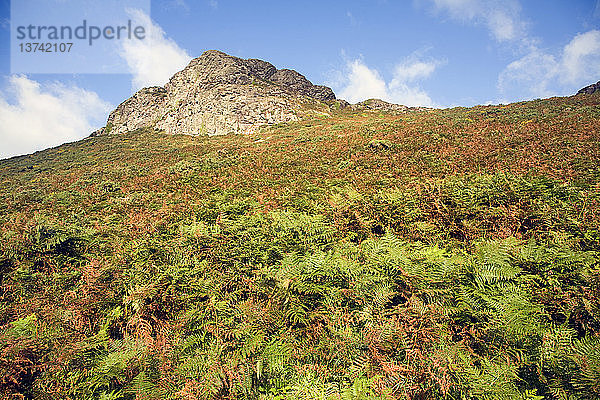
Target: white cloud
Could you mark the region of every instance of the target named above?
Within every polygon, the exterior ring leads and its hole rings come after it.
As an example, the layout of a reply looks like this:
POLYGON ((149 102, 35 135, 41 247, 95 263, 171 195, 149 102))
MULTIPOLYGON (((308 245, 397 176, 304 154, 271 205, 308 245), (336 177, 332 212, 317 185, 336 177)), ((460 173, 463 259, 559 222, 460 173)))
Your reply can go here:
POLYGON ((403 63, 396 66, 394 75, 394 79, 401 81, 412 81, 429 77, 435 70, 438 64, 439 63, 433 62, 425 62, 416 60, 414 61, 406 61, 403 63))
POLYGON ((216 0, 209 0, 208 2, 210 7, 214 9, 217 9, 218 7, 218 1, 216 0))
POLYGON ((347 73, 336 83, 340 97, 354 103, 373 98, 377 98, 389 102, 411 106, 433 106, 434 104, 430 96, 417 85, 416 81, 430 76, 440 63, 436 61, 427 62, 413 59, 409 59, 396 66, 391 80, 387 83, 377 70, 370 68, 360 58, 347 63, 347 73))
POLYGON ((416 86, 412 86, 402 81, 392 80, 389 86, 389 102, 410 106, 420 106, 433 107, 434 103, 428 94, 423 90, 416 86))
POLYGON ((576 36, 562 49, 561 53, 553 55, 532 46, 527 54, 521 58, 509 64, 499 76, 498 85, 503 95, 516 100, 530 99, 537 97, 547 97, 555 95, 567 95, 572 94, 582 87, 600 79, 600 30, 592 30, 576 36))
POLYGON ((387 86, 385 82, 378 72, 367 67, 362 60, 358 59, 348 63, 349 72, 347 78, 347 85, 340 91, 340 96, 352 103, 354 103, 371 98, 379 98, 385 100, 389 98, 388 93, 387 86))
POLYGON ((465 23, 469 23, 486 26, 495 39, 500 42, 525 38, 526 24, 521 17, 521 7, 518 0, 431 0, 435 5, 437 10, 447 12, 451 18, 465 23))
POLYGON ((499 76, 499 88, 504 95, 510 94, 515 100, 536 97, 551 97, 554 93, 548 87, 550 83, 548 77, 554 76, 558 69, 558 63, 553 55, 546 54, 536 49, 525 56, 509 64, 499 76))
POLYGON ((152 21, 148 15, 138 9, 128 11, 136 24, 146 27, 146 36, 144 40, 123 41, 122 56, 126 61, 133 76, 132 85, 134 90, 149 86, 163 85, 170 79, 172 75, 181 70, 190 62, 191 56, 171 39, 167 37, 161 27, 152 21))
POLYGON ((566 82, 575 83, 580 79, 590 80, 589 79, 599 78, 600 74, 600 30, 592 30, 585 33, 577 35, 564 49, 563 59, 564 73, 563 77, 566 82))
MULTIPOLYGON (((498 86, 504 100, 509 99, 513 101, 542 97, 570 94, 583 86, 600 79, 600 30, 592 30, 574 37, 560 52, 553 54, 541 49, 538 44, 538 39, 530 37, 527 31, 527 23, 522 19, 519 0, 426 0, 433 2, 437 11, 446 12, 452 19, 478 25, 485 25, 498 42, 510 42, 518 44, 518 51, 525 55, 507 65, 498 77, 498 86)), ((600 5, 598 0, 596 8, 600 5)))
POLYGON ((113 107, 103 100, 94 92, 85 90, 75 86, 67 86, 57 83, 43 85, 24 76, 9 76, 7 89, 0 93, 0 158, 5 158, 16 155, 26 154, 86 137, 95 129, 102 125, 108 112, 113 107))

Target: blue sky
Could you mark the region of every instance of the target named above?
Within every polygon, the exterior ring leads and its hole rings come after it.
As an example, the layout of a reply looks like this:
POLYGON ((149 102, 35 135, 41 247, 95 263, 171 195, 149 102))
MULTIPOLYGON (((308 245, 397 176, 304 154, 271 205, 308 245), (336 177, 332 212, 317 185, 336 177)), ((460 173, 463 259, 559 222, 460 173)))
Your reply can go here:
MULTIPOLYGON (((125 49, 123 57, 129 67, 130 74, 12 74, 10 67, 10 1, 0 0, 0 158, 26 153, 85 137, 94 129, 103 125, 110 110, 142 86, 164 84, 172 74, 205 50, 218 49, 243 58, 259 58, 269 61, 279 68, 292 68, 306 75, 312 82, 331 86, 338 96, 354 102, 373 97, 404 104, 443 107, 507 102, 572 94, 583 86, 600 80, 600 0, 416 0, 412 1, 364 0, 286 2, 279 1, 187 0, 152 1, 149 23, 152 31, 150 43, 125 49)), ((47 0, 65 2, 76 0, 47 0)))

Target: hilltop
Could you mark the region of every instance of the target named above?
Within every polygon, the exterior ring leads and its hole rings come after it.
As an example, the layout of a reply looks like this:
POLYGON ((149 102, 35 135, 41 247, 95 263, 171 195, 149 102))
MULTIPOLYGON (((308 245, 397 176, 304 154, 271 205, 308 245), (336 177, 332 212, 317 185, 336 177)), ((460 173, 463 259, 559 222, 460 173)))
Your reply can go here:
POLYGON ((164 87, 144 88, 119 105, 109 116, 107 126, 94 134, 118 134, 146 127, 152 127, 170 134, 211 135, 234 133, 249 133, 261 125, 295 121, 301 115, 314 110, 328 111, 337 97, 329 87, 314 85, 298 72, 287 69, 278 69, 268 62, 256 59, 241 59, 213 49, 192 60, 186 68, 174 75, 164 87))
POLYGON ((338 100, 332 90, 327 86, 314 85, 300 73, 289 69, 278 69, 268 62, 256 59, 243 59, 210 49, 191 61, 186 68, 174 75, 164 87, 150 87, 141 89, 110 113, 106 126, 91 135, 119 134, 143 128, 152 128, 171 134, 206 135, 239 134, 251 133, 262 126, 294 121, 316 115, 329 115, 336 110, 348 107, 356 110, 363 109, 391 111, 408 111, 408 107, 373 99, 352 105, 344 100, 338 100))
MULTIPOLYGON (((47 399, 586 399, 599 397, 600 343, 600 93, 474 108, 381 111, 376 100, 359 107, 337 107, 328 90, 304 85, 305 94, 265 81, 252 83, 257 72, 237 76, 247 97, 268 102, 265 92, 291 104, 311 104, 312 114, 255 129, 252 135, 180 135, 158 122, 147 127, 141 110, 131 98, 111 115, 111 132, 30 155, 0 161, 0 397, 47 399)), ((165 97, 161 107, 148 108, 148 121, 154 121, 154 112, 180 113, 182 126, 197 126, 184 105, 171 112, 169 104, 191 104, 203 96, 192 81, 195 65, 223 55, 210 52, 205 61, 197 59, 164 88, 146 89, 133 97, 142 103, 165 97), (190 84, 186 95, 173 89, 190 84)), ((232 82, 208 84, 206 93, 221 94, 232 82)), ((224 125, 205 125, 209 131, 224 125)))

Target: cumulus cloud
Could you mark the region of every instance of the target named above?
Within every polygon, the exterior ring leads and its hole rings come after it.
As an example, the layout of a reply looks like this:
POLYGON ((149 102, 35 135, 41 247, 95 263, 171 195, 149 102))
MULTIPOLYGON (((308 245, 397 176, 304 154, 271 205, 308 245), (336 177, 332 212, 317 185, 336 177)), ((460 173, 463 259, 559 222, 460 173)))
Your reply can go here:
POLYGON ((416 60, 406 61, 396 66, 394 74, 394 80, 401 81, 406 81, 408 82, 426 78, 430 76, 435 70, 438 64, 437 62, 427 62, 416 60))
POLYGON ((13 75, 8 78, 8 84, 5 91, 0 92, 0 146, 0 159, 30 153, 67 142, 78 140, 87 136, 95 129, 103 125, 106 115, 112 106, 103 100, 94 92, 85 90, 75 86, 68 86, 58 83, 47 84, 43 85, 22 75, 13 75))
POLYGON ((433 102, 429 95, 417 85, 417 81, 429 77, 435 70, 440 63, 436 61, 423 61, 412 59, 408 59, 395 67, 391 81, 387 82, 377 70, 367 66, 361 58, 347 62, 347 70, 334 86, 337 86, 340 97, 354 103, 373 98, 378 98, 386 101, 409 106, 434 106, 433 102))
POLYGON ((531 47, 528 53, 519 59, 509 64, 499 76, 498 84, 503 95, 515 99, 526 99, 573 93, 577 89, 600 79, 600 30, 592 30, 575 36, 558 54, 552 54, 545 52, 534 46, 531 47))
POLYGON ((496 40, 500 42, 511 41, 518 46, 518 51, 522 54, 520 58, 508 64, 498 77, 498 86, 504 100, 522 100, 540 97, 569 94, 581 86, 600 79, 600 30, 593 30, 577 35, 559 52, 551 53, 539 48, 538 39, 530 37, 527 31, 527 24, 521 16, 521 7, 518 0, 425 0, 432 2, 438 12, 445 12, 454 20, 480 25, 485 25, 496 40))
POLYGON ((353 103, 372 98, 388 99, 388 89, 386 83, 381 76, 376 70, 370 68, 364 64, 362 60, 358 59, 348 63, 347 67, 348 69, 347 83, 340 92, 340 96, 353 103))
POLYGON ((432 0, 438 12, 445 12, 449 14, 451 18, 465 23, 469 23, 486 26, 495 39, 499 42, 525 38, 526 24, 521 17, 521 8, 520 3, 516 0, 432 0))
POLYGON ((128 11, 134 23, 146 27, 146 38, 142 40, 123 41, 121 55, 126 61, 133 76, 132 85, 134 90, 149 86, 164 85, 172 75, 181 70, 190 62, 191 56, 183 49, 178 46, 172 39, 168 38, 162 28, 150 19, 148 15, 140 10, 134 9, 128 11))
POLYGON ((592 30, 585 33, 577 35, 569 44, 565 46, 563 56, 562 63, 564 71, 561 75, 564 80, 569 83, 576 83, 581 79, 587 80, 591 79, 598 78, 600 74, 600 30, 592 30))

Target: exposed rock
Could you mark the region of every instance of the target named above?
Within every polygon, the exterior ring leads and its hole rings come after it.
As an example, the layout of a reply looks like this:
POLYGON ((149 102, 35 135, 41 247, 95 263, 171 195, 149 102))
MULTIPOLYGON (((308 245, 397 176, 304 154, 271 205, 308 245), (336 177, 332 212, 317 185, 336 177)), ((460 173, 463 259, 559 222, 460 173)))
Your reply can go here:
POLYGON ((390 141, 386 140, 378 139, 374 139, 368 143, 368 146, 371 150, 376 151, 382 151, 390 149, 392 147, 392 143, 390 141))
POLYGON ((192 60, 185 69, 175 74, 164 87, 144 88, 122 103, 110 114, 106 127, 92 134, 119 134, 145 127, 153 127, 171 134, 205 134, 250 133, 259 126, 297 120, 303 113, 316 109, 329 110, 329 105, 321 103, 335 100, 335 95, 330 88, 314 85, 302 75, 292 70, 277 70, 270 62, 254 59, 246 60, 231 56, 219 51, 211 50, 192 60))
POLYGON ((335 95, 330 88, 323 86, 315 86, 302 75, 295 71, 287 69, 278 70, 278 71, 269 78, 270 80, 283 86, 288 87, 304 95, 323 101, 335 100, 335 95))
POLYGON ((352 110, 358 111, 362 110, 371 111, 378 111, 398 113, 410 112, 427 110, 431 110, 433 108, 420 106, 416 107, 410 107, 403 105, 392 103, 387 102, 380 99, 370 99, 354 104, 349 104, 343 100, 338 100, 343 108, 348 107, 352 110))
POLYGON ((150 87, 142 89, 120 105, 110 114, 106 128, 106 133, 111 133, 112 130, 130 131, 150 125, 147 123, 151 121, 160 114, 167 101, 167 91, 161 87, 150 87))
POLYGON ((583 88, 579 90, 577 94, 592 94, 598 92, 600 92, 600 81, 598 82, 590 85, 583 88))
POLYGON ((270 80, 271 77, 277 72, 277 68, 268 62, 262 60, 256 59, 249 59, 245 61, 249 64, 251 70, 255 75, 261 79, 266 80, 270 80))
POLYGON ((344 109, 351 106, 351 104, 347 101, 342 99, 338 99, 337 102, 339 104, 339 108, 342 109, 344 109))
POLYGON ((372 110, 389 111, 405 111, 409 108, 407 106, 390 103, 379 99, 369 99, 352 106, 356 108, 360 108, 372 110))
POLYGON ((324 101, 333 101, 337 99, 332 89, 326 86, 318 85, 313 85, 307 93, 307 96, 324 101))

